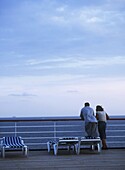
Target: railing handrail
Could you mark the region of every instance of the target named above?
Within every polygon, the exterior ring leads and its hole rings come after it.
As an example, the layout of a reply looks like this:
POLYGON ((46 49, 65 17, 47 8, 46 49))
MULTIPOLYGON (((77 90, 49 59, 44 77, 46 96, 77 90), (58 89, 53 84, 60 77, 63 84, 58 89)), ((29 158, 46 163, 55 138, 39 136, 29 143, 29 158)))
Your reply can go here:
MULTIPOLYGON (((19 122, 24 121, 22 122, 27 121, 25 122, 31 121, 29 122, 34 121, 79 121, 82 119, 79 117, 9 117, 5 118, 0 118, 0 122, 19 122)), ((110 120, 125 120, 125 117, 110 117, 109 121, 110 120)))

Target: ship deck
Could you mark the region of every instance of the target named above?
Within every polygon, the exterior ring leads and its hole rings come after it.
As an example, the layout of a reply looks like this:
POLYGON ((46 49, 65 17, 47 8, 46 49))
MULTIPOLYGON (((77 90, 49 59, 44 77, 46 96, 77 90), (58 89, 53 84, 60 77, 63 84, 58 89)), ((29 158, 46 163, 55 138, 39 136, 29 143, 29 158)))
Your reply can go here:
POLYGON ((0 157, 0 170, 10 170, 8 169, 17 170, 84 170, 91 170, 89 169, 98 170, 124 170, 125 168, 125 148, 121 149, 113 149, 103 150, 99 153, 93 152, 87 149, 83 149, 79 155, 75 155, 71 150, 70 154, 67 150, 59 150, 58 155, 56 156, 52 154, 54 153, 48 153, 47 150, 32 150, 28 152, 28 157, 24 157, 20 151, 10 151, 6 152, 6 156, 7 157, 3 158, 0 157))

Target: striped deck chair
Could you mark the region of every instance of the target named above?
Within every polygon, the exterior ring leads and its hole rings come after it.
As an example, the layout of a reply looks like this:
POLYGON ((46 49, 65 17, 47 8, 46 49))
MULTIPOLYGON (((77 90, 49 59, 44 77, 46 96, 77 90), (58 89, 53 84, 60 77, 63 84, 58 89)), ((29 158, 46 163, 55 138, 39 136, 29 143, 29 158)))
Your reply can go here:
POLYGON ((24 143, 24 142, 21 137, 17 136, 19 137, 12 136, 8 136, 10 137, 3 137, 1 141, 1 152, 3 159, 5 156, 5 150, 10 149, 22 149, 24 155, 27 156, 27 147, 24 143))

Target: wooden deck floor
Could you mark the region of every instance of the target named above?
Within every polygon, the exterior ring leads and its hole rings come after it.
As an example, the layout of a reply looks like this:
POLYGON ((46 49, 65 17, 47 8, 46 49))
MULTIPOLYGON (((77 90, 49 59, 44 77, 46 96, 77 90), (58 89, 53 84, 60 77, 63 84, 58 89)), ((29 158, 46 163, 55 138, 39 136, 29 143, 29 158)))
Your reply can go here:
POLYGON ((87 150, 81 150, 83 151, 79 154, 81 155, 76 155, 73 153, 69 153, 66 151, 60 150, 57 156, 54 156, 52 152, 50 154, 46 151, 29 151, 28 156, 29 157, 25 157, 19 152, 7 152, 6 154, 6 158, 0 158, 0 170, 11 170, 9 169, 16 170, 92 170, 120 170, 125 170, 125 149, 110 149, 108 150, 104 150, 99 154, 97 153, 93 153, 87 150))

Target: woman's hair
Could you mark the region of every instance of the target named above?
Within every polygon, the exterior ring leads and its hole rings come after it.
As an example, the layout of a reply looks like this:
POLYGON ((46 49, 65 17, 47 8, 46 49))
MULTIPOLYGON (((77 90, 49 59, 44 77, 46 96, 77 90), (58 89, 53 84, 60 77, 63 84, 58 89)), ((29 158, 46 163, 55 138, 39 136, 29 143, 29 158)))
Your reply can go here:
POLYGON ((98 105, 96 107, 96 111, 103 111, 105 110, 101 107, 103 106, 98 105))

